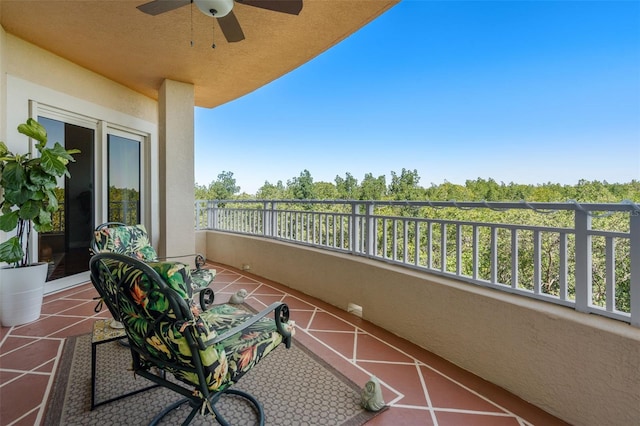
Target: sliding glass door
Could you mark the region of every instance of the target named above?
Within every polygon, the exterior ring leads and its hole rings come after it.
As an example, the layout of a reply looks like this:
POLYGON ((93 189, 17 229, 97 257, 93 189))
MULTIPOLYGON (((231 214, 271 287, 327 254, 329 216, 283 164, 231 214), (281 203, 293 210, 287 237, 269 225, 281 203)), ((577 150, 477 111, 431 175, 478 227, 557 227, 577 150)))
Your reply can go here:
POLYGON ((49 263, 47 281, 58 279, 88 271, 89 249, 95 216, 94 153, 96 134, 95 129, 40 116, 37 120, 47 129, 49 146, 59 141, 66 149, 79 149, 81 153, 73 155, 76 161, 69 163, 68 169, 72 178, 61 178, 56 189, 61 208, 53 219, 54 230, 38 234, 39 261, 49 263))

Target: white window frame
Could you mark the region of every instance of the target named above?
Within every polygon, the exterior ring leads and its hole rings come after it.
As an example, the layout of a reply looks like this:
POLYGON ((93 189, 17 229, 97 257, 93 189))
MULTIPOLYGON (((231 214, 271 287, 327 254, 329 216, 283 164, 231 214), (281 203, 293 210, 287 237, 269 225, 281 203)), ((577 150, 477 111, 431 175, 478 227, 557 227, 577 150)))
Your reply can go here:
MULTIPOLYGON (((143 223, 148 223, 150 219, 148 189, 150 180, 147 170, 147 165, 149 157, 149 145, 150 133, 130 128, 103 120, 92 118, 49 105, 44 104, 31 100, 30 105, 30 118, 44 117, 91 129, 95 132, 93 189, 95 194, 94 209, 94 221, 96 225, 108 221, 108 207, 107 203, 108 187, 107 170, 108 150, 108 134, 118 136, 137 141, 140 145, 140 216, 143 223)), ((48 287, 52 286, 64 288, 79 283, 76 275, 49 282, 48 287)), ((33 255, 37 257, 37 233, 34 232, 32 244, 33 255)), ((88 273, 82 273, 80 282, 86 282, 88 278, 88 273)))

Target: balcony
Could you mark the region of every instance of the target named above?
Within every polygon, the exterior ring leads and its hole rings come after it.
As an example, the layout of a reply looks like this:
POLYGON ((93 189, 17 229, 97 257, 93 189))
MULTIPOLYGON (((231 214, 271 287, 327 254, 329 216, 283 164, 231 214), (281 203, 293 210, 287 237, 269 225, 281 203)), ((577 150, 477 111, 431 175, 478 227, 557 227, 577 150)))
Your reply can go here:
POLYGON ((465 369, 574 424, 633 424, 640 416, 640 248, 640 216, 637 204, 521 203, 447 203, 308 201, 234 201, 197 203, 198 246, 213 259, 275 281, 344 310, 356 307, 362 318, 465 369), (472 221, 474 209, 490 209, 497 217, 495 222, 472 221), (502 222, 509 211, 520 212, 520 222, 502 222))
MULTIPOLYGON (((597 205, 543 205, 464 203, 423 205, 410 203, 280 202, 227 202, 197 203, 196 244, 219 271, 214 284, 218 302, 224 302, 241 287, 250 291, 249 303, 258 308, 278 299, 288 303, 298 327, 296 338, 357 383, 364 383, 372 373, 384 382, 384 398, 391 407, 368 424, 455 425, 492 424, 534 425, 571 424, 633 424, 640 416, 640 330, 637 326, 638 266, 638 207, 633 204, 597 205), (425 217, 423 209, 461 212, 460 208, 519 209, 546 215, 555 210, 575 220, 573 226, 492 223, 425 217), (599 219, 607 211, 622 218, 623 230, 601 229, 599 219), (557 271, 556 285, 545 285, 548 269, 557 271), (557 241, 558 249, 551 250, 553 262, 549 263, 547 240, 557 241), (530 256, 531 272, 519 265, 530 256)), ((47 296, 40 321, 18 327, 0 329, 0 395, 2 424, 42 424, 65 337, 88 332, 95 318, 108 317, 108 312, 94 313, 96 291, 88 284, 47 296), (30 358, 23 357, 20 349, 31 345, 30 358)))

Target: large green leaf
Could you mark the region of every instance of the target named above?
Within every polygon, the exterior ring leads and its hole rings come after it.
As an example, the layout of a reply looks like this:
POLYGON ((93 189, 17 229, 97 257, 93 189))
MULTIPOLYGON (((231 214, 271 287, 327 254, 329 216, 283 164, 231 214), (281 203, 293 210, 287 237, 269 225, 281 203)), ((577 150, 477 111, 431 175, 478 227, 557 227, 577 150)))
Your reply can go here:
POLYGON ((71 161, 75 161, 71 155, 80 151, 75 149, 66 151, 63 146, 56 142, 53 148, 45 149, 42 150, 40 159, 42 168, 48 173, 57 176, 61 176, 68 173, 67 168, 67 164, 71 161))
POLYGON ((32 200, 41 201, 45 199, 45 194, 44 192, 40 190, 35 190, 37 191, 34 191, 31 197, 32 200))
MULTIPOLYGON (((42 224, 38 218, 36 218, 33 223, 34 223, 34 229, 38 232, 48 232, 53 230, 53 224, 50 218, 49 217, 48 222, 43 223, 42 224)), ((43 213, 47 213, 43 211, 41 211, 41 215, 43 213)))
POLYGON ((56 212, 58 209, 58 200, 56 196, 54 191, 50 190, 46 190, 47 202, 47 206, 46 210, 50 212, 56 212))
POLYGON ((29 175, 29 180, 31 184, 38 187, 37 189, 40 189, 40 187, 44 187, 48 189, 52 189, 57 187, 57 181, 55 176, 48 173, 41 169, 36 167, 31 169, 29 175))
POLYGON ((56 142, 53 148, 45 149, 50 153, 59 157, 61 161, 62 161, 66 164, 71 161, 71 163, 75 161, 72 155, 81 151, 77 149, 66 150, 60 143, 56 142))
POLYGON ((18 221, 19 215, 19 211, 15 210, 0 216, 0 230, 7 232, 12 230, 16 228, 18 221))
POLYGON ((38 216, 34 220, 34 222, 38 228, 39 229, 35 229, 39 232, 46 231, 48 230, 44 230, 41 228, 48 228, 51 224, 52 226, 52 217, 51 213, 43 209, 40 209, 38 216))
POLYGON ((47 140, 47 136, 46 129, 39 123, 35 119, 29 118, 26 123, 18 125, 18 131, 23 134, 40 142, 44 146, 47 140))
POLYGON ((0 142, 0 161, 2 161, 1 159, 8 155, 10 153, 5 143, 1 141, 0 142))
POLYGON ((41 163, 40 164, 44 171, 52 175, 57 176, 61 176, 65 173, 68 160, 63 159, 50 150, 43 150, 40 159, 41 163))
POLYGON ((7 263, 13 263, 17 262, 21 260, 23 256, 23 251, 18 238, 17 237, 13 237, 8 240, 0 244, 0 261, 3 261, 7 263))
POLYGON ((3 187, 8 188, 19 188, 23 183, 26 176, 25 171, 21 164, 14 162, 8 162, 3 166, 2 177, 2 181, 3 187))
POLYGON ((25 202, 21 207, 19 213, 21 219, 32 220, 38 216, 40 212, 42 206, 42 202, 35 201, 30 199, 25 202))
POLYGON ((7 204, 13 205, 20 206, 28 200, 32 198, 33 192, 26 188, 22 187, 23 188, 11 189, 5 189, 4 197, 7 204))

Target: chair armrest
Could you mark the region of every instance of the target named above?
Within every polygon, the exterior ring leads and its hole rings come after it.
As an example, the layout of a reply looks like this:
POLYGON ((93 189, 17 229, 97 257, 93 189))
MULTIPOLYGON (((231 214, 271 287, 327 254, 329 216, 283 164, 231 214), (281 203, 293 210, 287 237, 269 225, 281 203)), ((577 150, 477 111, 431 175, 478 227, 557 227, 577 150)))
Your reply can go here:
POLYGON ((193 256, 195 256, 195 261, 196 269, 200 271, 201 268, 205 263, 204 257, 201 254, 197 253, 190 253, 192 254, 188 254, 173 256, 158 257, 157 259, 158 261, 162 261, 172 259, 178 259, 193 256))
POLYGON ((277 331, 282 335, 287 348, 289 348, 291 344, 291 339, 292 333, 286 329, 284 324, 289 320, 289 310, 287 305, 282 302, 275 302, 246 321, 228 330, 224 333, 209 341, 203 342, 204 347, 214 345, 223 341, 242 331, 253 324, 270 314, 271 312, 275 312, 274 314, 277 331))

